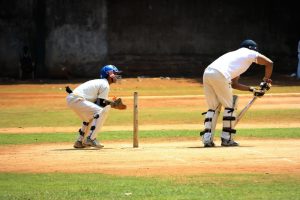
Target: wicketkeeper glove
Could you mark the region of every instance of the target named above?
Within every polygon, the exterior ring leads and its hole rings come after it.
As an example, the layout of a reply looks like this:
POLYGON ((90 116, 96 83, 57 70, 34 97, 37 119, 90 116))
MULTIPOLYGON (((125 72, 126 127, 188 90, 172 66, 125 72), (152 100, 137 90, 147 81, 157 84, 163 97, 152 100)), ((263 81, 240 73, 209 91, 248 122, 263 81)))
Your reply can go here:
POLYGON ((111 107, 116 109, 123 110, 127 108, 128 107, 124 104, 123 103, 121 98, 117 98, 117 99, 111 102, 110 103, 111 107))
POLYGON ((253 87, 250 87, 249 90, 251 92, 253 92, 253 95, 259 97, 260 97, 264 96, 265 92, 265 90, 261 89, 257 89, 253 87))

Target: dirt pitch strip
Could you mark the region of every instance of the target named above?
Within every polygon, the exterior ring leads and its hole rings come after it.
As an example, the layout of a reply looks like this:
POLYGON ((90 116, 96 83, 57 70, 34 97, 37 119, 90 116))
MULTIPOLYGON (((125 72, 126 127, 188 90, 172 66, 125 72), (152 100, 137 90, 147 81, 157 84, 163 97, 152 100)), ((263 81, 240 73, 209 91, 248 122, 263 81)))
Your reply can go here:
POLYGON ((2 164, 0 172, 17 172, 40 173, 56 172, 69 173, 99 173, 121 175, 141 176, 162 175, 179 175, 209 173, 291 173, 300 174, 300 139, 265 140, 239 140, 241 147, 221 147, 218 141, 216 148, 203 148, 201 144, 197 139, 193 140, 176 141, 172 140, 159 141, 155 140, 141 141, 139 148, 132 148, 132 143, 123 141, 105 142, 105 148, 98 150, 92 148, 83 150, 73 149, 70 143, 37 144, 33 145, 13 145, 0 147, 0 161, 2 164))

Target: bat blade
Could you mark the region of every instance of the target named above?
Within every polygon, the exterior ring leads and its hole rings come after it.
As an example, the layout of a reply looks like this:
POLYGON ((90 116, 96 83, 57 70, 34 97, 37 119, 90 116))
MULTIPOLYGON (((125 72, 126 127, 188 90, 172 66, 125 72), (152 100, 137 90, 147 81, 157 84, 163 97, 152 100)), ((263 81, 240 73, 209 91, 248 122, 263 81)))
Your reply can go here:
POLYGON ((257 98, 255 95, 249 102, 237 116, 236 119, 235 127, 237 124, 245 114, 248 110, 253 104, 256 100, 257 98))

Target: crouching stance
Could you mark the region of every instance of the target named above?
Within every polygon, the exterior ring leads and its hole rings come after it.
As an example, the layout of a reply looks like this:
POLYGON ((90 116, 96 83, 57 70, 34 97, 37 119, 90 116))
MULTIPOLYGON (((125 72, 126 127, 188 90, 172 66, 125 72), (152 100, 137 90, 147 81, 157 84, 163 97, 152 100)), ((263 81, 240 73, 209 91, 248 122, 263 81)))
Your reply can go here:
POLYGON ((238 143, 233 140, 233 135, 237 132, 234 128, 236 119, 235 110, 236 105, 233 96, 232 88, 240 90, 253 92, 255 96, 263 96, 265 91, 260 90, 241 84, 238 82, 240 75, 246 71, 250 67, 252 63, 256 63, 265 67, 265 73, 263 81, 267 83, 271 82, 271 76, 273 68, 273 62, 268 58, 258 52, 257 44, 252 40, 244 40, 241 44, 239 49, 227 53, 218 58, 205 69, 203 76, 203 81, 204 91, 208 107, 208 111, 205 113, 204 130, 200 134, 203 143, 205 147, 211 147, 215 146, 214 141, 214 134, 217 122, 217 119, 223 105, 224 108, 223 119, 223 126, 221 136, 221 146, 238 146, 238 143))
POLYGON ((101 69, 100 74, 100 79, 96 79, 88 81, 80 85, 72 91, 69 87, 66 87, 66 91, 70 94, 66 97, 67 105, 83 120, 82 125, 78 132, 78 137, 74 144, 74 148, 78 148, 91 147, 100 148, 104 147, 97 139, 97 134, 101 129, 104 123, 109 112, 110 108, 122 109, 126 109, 126 105, 123 104, 120 98, 113 101, 108 100, 108 96, 111 84, 116 82, 119 77, 118 75, 120 72, 115 66, 111 65, 106 65, 101 69))

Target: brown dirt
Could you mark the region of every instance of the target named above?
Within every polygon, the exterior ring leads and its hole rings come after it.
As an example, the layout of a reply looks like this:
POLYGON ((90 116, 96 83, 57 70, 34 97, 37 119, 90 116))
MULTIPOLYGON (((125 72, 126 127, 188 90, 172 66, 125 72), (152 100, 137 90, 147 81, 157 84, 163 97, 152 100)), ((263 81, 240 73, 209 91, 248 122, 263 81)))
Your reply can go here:
POLYGON ((208 173, 289 173, 300 174, 300 159, 299 155, 300 147, 300 139, 272 140, 239 140, 241 147, 222 147, 218 146, 214 148, 203 148, 199 141, 195 137, 195 140, 173 141, 175 140, 163 141, 152 140, 144 141, 140 141, 140 148, 132 148, 131 142, 106 142, 104 148, 100 150, 96 150, 91 148, 82 150, 73 149, 70 144, 61 143, 57 144, 17 145, 0 147, 0 162, 4 164, 0 167, 0 172, 16 172, 39 173, 57 172, 68 173, 99 173, 121 175, 141 176, 162 175, 178 175, 208 173))

